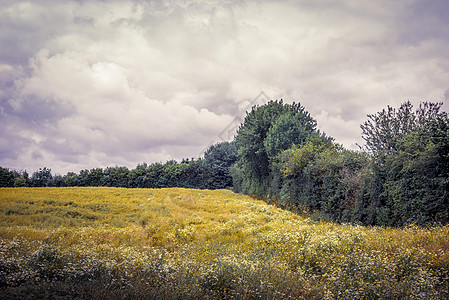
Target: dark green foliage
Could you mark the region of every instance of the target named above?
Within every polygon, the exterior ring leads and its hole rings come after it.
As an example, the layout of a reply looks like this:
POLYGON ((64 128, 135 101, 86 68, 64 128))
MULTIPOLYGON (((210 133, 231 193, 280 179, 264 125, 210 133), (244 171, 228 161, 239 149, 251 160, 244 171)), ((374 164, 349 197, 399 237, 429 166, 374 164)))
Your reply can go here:
POLYGON ((236 162, 237 158, 237 150, 234 143, 226 142, 222 142, 210 146, 205 152, 204 155, 203 166, 209 171, 210 175, 208 178, 209 183, 208 184, 209 188, 229 188, 233 186, 232 179, 230 172, 230 167, 236 162))
POLYGON ((30 186, 36 187, 40 187, 51 186, 53 185, 52 179, 53 181, 53 176, 51 173, 51 169, 47 169, 45 166, 44 168, 40 168, 39 171, 33 173, 33 174, 30 179, 30 186))
POLYGON ((64 176, 63 177, 63 185, 66 186, 79 186, 79 183, 80 181, 77 174, 73 172, 69 172, 64 176))
POLYGON ((130 187, 158 188, 173 187, 198 188, 209 188, 208 183, 209 175, 208 171, 203 166, 201 160, 184 160, 180 163, 173 160, 169 161, 165 164, 157 163, 149 165, 145 164, 139 165, 133 170, 131 170, 130 177, 130 187))
POLYGON ((448 143, 446 128, 446 137, 438 136, 438 132, 417 131, 406 134, 399 141, 399 148, 397 154, 385 156, 382 169, 377 175, 383 176, 384 180, 382 195, 385 199, 385 203, 391 214, 390 219, 394 220, 391 225, 399 225, 411 223, 424 224, 431 222, 445 222, 449 220, 448 170, 449 163, 446 150, 448 143))
POLYGON ((270 128, 264 141, 264 148, 270 160, 275 160, 278 154, 294 145, 302 145, 314 133, 316 122, 307 114, 301 108, 300 113, 294 113, 290 112, 283 114, 278 117, 270 128))
POLYGON ((439 111, 443 103, 435 103, 425 102, 420 104, 420 108, 413 112, 413 106, 409 100, 401 105, 399 109, 392 108, 390 106, 374 115, 368 115, 369 120, 361 125, 362 132, 362 137, 366 142, 365 148, 372 154, 379 155, 393 154, 399 152, 400 141, 403 136, 409 133, 424 130, 437 119, 444 119, 446 114, 439 111))
POLYGON ((185 159, 179 163, 173 159, 164 163, 156 163, 149 165, 145 163, 137 165, 135 169, 130 170, 126 167, 109 167, 105 169, 97 168, 81 170, 78 174, 73 172, 69 172, 64 176, 57 174, 53 176, 50 169, 44 168, 34 173, 29 180, 26 171, 21 174, 15 171, 11 172, 2 168, 2 172, 9 181, 3 180, 7 186, 28 186, 35 187, 54 186, 58 187, 69 186, 99 186, 118 187, 141 188, 158 188, 177 187, 207 189, 230 188, 232 185, 232 179, 229 173, 229 169, 236 159, 236 151, 234 145, 226 142, 211 146, 206 153, 204 159, 185 159))
POLYGON ((101 179, 101 185, 103 186, 114 187, 128 187, 129 181, 129 169, 125 167, 109 167, 104 170, 104 173, 101 179))
POLYGON ((370 120, 362 124, 363 137, 367 142, 366 148, 373 154, 373 187, 370 192, 372 201, 376 203, 376 224, 394 226, 414 223, 422 225, 437 222, 445 223, 449 221, 448 197, 449 159, 448 161, 449 145, 448 133, 449 129, 449 121, 447 113, 440 111, 442 103, 422 103, 415 112, 410 102, 406 102, 397 110, 390 107, 375 115, 369 115, 370 120))
POLYGON ((14 179, 14 187, 25 187, 26 185, 26 179, 23 177, 18 177, 14 179))
POLYGON ((0 187, 10 187, 14 186, 14 177, 12 172, 5 168, 0 167, 0 187))
POLYGON ((185 160, 180 163, 174 161, 171 163, 165 165, 165 171, 167 182, 166 180, 167 187, 201 188, 208 188, 209 173, 208 170, 203 167, 201 160, 193 160, 185 160))
POLYGON ((235 139, 238 151, 238 160, 231 169, 235 191, 273 198, 286 207, 299 207, 310 211, 317 217, 343 222, 354 222, 371 225, 400 226, 412 223, 423 225, 430 223, 447 223, 449 219, 449 123, 447 114, 440 111, 441 103, 424 103, 415 111, 410 102, 406 102, 397 109, 390 107, 376 114, 368 116, 369 120, 362 125, 366 153, 346 150, 315 130, 315 123, 301 106, 295 105, 289 106, 277 101, 273 101, 264 106, 253 108, 241 126, 235 139))
POLYGON ((281 101, 271 101, 265 105, 253 107, 251 112, 247 114, 243 124, 240 126, 235 139, 237 150, 238 162, 233 167, 231 172, 234 180, 234 190, 241 192, 261 196, 274 195, 278 194, 279 176, 277 176, 276 158, 279 153, 294 144, 302 144, 311 134, 318 134, 315 129, 316 123, 299 103, 285 104, 281 101))
POLYGON ((369 160, 366 154, 344 149, 343 147, 318 138, 310 139, 304 146, 294 146, 281 154, 281 170, 286 178, 282 192, 282 203, 305 207, 310 210, 319 213, 320 217, 342 222, 354 221, 353 217, 357 207, 357 202, 361 194, 364 185, 363 176, 368 170, 369 160))
MULTIPOLYGON (((99 186, 103 185, 107 182, 105 178, 105 174, 103 173, 103 169, 99 168, 95 168, 90 170, 84 169, 86 170, 81 170, 78 176, 77 177, 77 186, 99 186)), ((119 167, 114 167, 116 168, 108 168, 108 173, 107 175, 109 176, 111 172, 111 169, 116 169, 119 167)), ((115 182, 108 182, 111 183, 117 183, 115 182)))

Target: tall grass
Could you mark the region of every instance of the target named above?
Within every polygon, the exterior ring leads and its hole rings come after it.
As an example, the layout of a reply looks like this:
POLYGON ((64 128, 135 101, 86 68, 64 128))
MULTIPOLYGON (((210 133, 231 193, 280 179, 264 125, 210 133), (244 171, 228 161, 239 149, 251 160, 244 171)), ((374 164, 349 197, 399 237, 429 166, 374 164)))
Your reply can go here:
POLYGON ((0 299, 78 298, 83 299, 348 299, 449 299, 449 226, 425 228, 413 226, 401 229, 366 227, 319 222, 279 209, 264 202, 223 190, 216 191, 180 189, 54 188, 22 188, 18 189, 0 189, 0 299))

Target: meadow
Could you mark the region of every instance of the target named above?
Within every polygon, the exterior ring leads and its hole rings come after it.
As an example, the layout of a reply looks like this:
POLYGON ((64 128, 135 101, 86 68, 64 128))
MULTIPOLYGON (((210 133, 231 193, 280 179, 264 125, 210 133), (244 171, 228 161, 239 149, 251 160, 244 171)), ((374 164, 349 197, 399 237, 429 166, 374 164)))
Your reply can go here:
POLYGON ((449 226, 392 228, 370 227, 314 221, 309 217, 284 210, 260 200, 234 193, 228 190, 200 190, 176 188, 158 189, 92 188, 0 188, 0 299, 280 299, 449 299, 449 226))

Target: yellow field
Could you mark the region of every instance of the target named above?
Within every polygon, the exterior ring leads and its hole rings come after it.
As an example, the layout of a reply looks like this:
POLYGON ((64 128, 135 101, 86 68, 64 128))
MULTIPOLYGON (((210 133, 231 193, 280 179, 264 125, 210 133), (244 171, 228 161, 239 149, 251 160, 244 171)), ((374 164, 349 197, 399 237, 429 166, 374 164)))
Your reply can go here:
POLYGON ((227 190, 154 189, 84 188, 1 188, 0 193, 0 298, 22 298, 29 294, 31 298, 65 298, 194 299, 438 299, 449 299, 449 227, 418 228, 413 226, 403 229, 370 228, 314 221, 251 198, 233 193, 227 190))

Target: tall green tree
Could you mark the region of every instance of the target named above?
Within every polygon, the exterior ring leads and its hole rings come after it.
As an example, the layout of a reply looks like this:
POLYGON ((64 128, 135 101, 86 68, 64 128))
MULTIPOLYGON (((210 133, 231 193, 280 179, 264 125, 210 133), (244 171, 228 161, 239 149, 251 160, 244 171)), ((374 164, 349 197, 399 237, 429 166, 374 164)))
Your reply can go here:
POLYGON ((371 190, 371 198, 376 202, 376 224, 392 226, 401 225, 411 223, 424 224, 434 222, 445 222, 449 221, 448 206, 448 180, 449 176, 448 143, 448 116, 446 112, 440 111, 442 103, 421 103, 418 109, 414 110, 410 102, 404 102, 398 110, 390 107, 374 115, 369 115, 369 120, 362 125, 363 137, 366 142, 366 149, 374 155, 373 175, 376 188, 371 190))
POLYGON ((369 168, 369 159, 366 154, 346 149, 342 146, 320 138, 311 138, 304 145, 292 147, 281 154, 281 171, 285 177, 281 199, 283 204, 299 206, 305 209, 316 213, 321 217, 332 220, 342 222, 358 221, 356 214, 359 199, 363 191, 364 185, 364 177, 369 168))
POLYGON ((280 152, 288 148, 293 144, 303 142, 310 135, 316 133, 316 122, 305 109, 300 103, 286 104, 281 101, 272 101, 262 106, 255 106, 247 115, 243 123, 239 128, 235 140, 238 160, 231 170, 233 178, 235 190, 248 194, 252 194, 260 196, 267 196, 275 191, 279 183, 273 180, 273 176, 276 172, 276 167, 272 163, 280 152))
POLYGON ((129 185, 129 173, 130 173, 128 168, 124 166, 120 167, 116 166, 117 167, 109 167, 104 170, 103 175, 101 182, 102 187, 103 186, 116 187, 128 187, 129 185))
POLYGON ((30 185, 34 187, 44 187, 53 185, 53 176, 51 172, 51 169, 45 167, 43 168, 39 168, 39 170, 33 173, 30 179, 30 185))
POLYGON ((368 115, 368 120, 361 125, 362 133, 362 138, 366 141, 365 149, 369 152, 378 155, 395 154, 398 150, 400 140, 405 134, 426 128, 430 122, 444 116, 445 112, 440 112, 443 102, 437 103, 425 102, 421 103, 419 108, 414 112, 413 107, 410 101, 406 101, 397 109, 389 106, 376 114, 372 114, 368 115))
POLYGON ((203 165, 209 172, 210 176, 207 178, 208 182, 208 188, 214 189, 219 188, 228 188, 232 187, 232 179, 230 171, 231 166, 236 162, 237 158, 237 150, 234 142, 220 142, 222 143, 213 144, 205 151, 204 156, 203 165))
POLYGON ((12 172, 5 168, 1 167, 0 168, 0 187, 10 187, 14 186, 14 177, 12 172))

